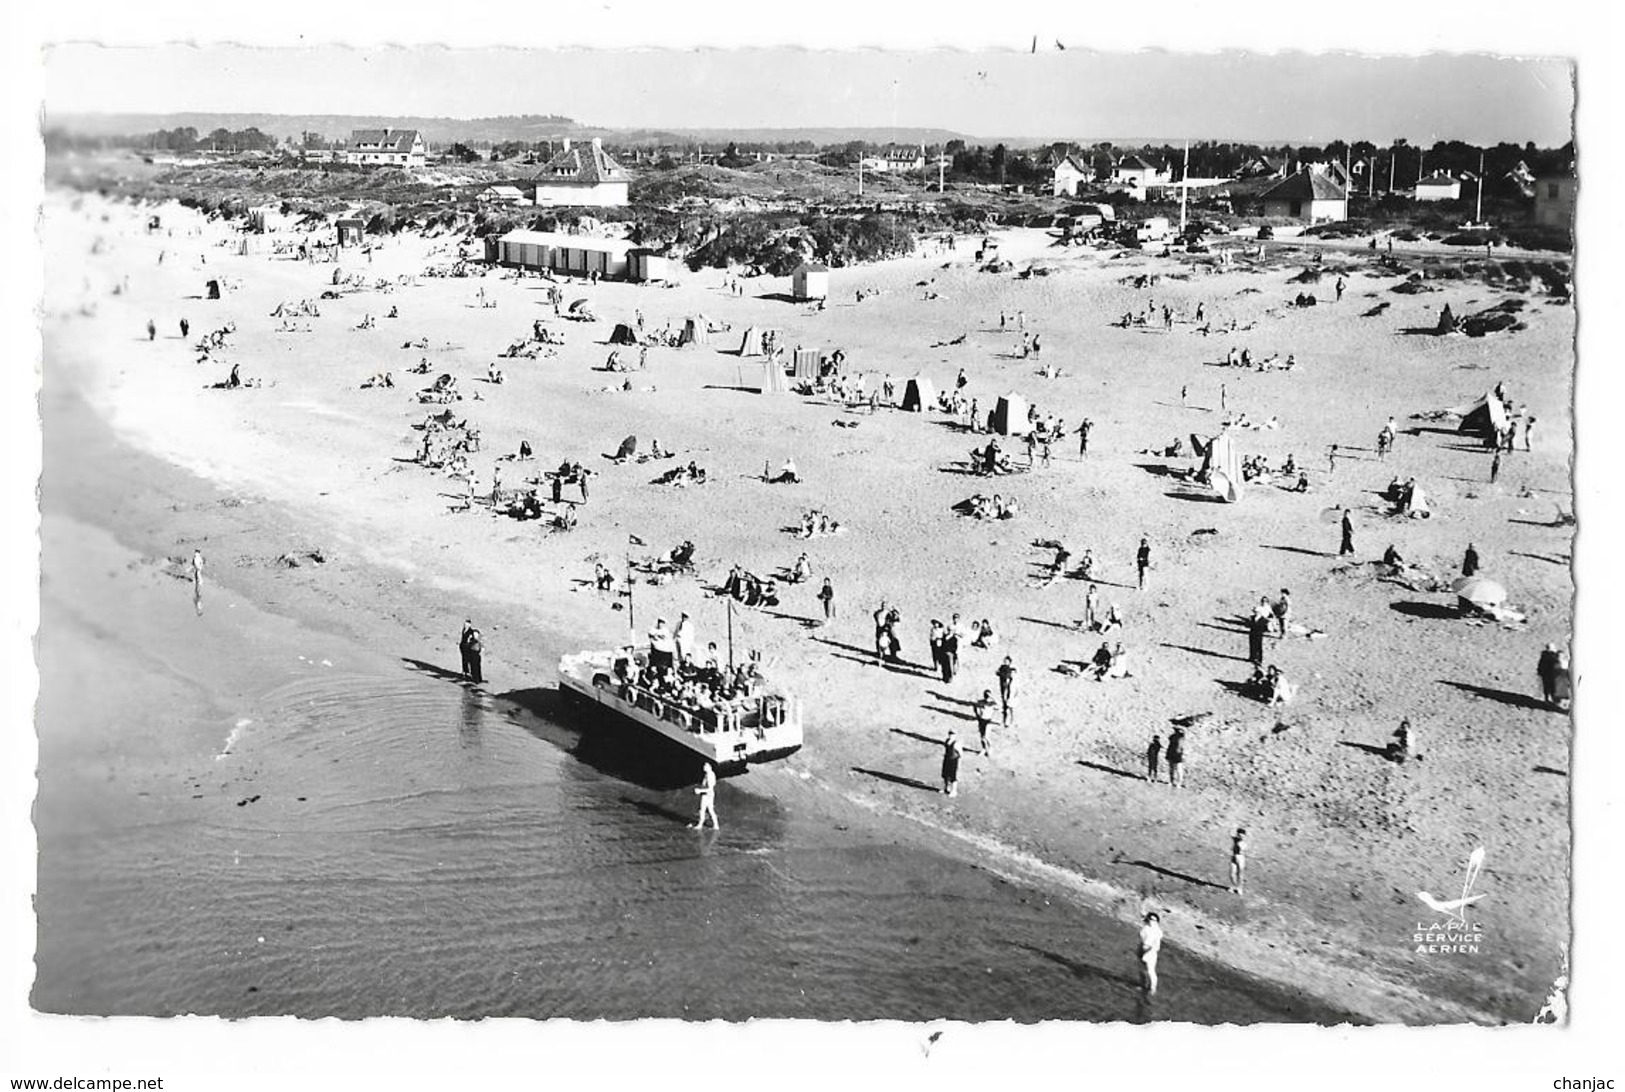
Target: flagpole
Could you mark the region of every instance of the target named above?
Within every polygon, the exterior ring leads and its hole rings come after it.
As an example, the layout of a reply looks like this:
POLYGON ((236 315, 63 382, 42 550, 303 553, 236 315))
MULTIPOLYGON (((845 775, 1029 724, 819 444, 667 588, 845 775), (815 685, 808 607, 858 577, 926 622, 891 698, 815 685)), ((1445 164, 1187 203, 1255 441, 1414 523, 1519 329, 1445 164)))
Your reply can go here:
POLYGON ((727 624, 728 664, 731 673, 734 668, 733 617, 732 606, 733 599, 731 595, 726 598, 727 624))

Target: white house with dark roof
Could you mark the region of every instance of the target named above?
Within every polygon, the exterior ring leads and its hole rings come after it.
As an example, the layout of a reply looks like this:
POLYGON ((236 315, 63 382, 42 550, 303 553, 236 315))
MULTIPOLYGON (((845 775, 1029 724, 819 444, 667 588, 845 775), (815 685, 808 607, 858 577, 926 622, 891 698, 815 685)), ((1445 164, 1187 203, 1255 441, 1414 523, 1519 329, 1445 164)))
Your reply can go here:
POLYGON ((534 203, 539 206, 625 206, 628 202, 628 191, 631 175, 602 149, 601 139, 594 137, 588 145, 574 144, 566 137, 560 151, 540 169, 534 178, 535 188, 534 203))
POLYGON ((924 146, 891 146, 879 155, 863 157, 862 164, 865 171, 875 173, 900 173, 923 170, 927 163, 924 146))
POLYGON ((345 154, 345 161, 352 164, 370 166, 423 167, 426 163, 426 146, 420 132, 414 129, 365 129, 352 131, 350 142, 345 154))
POLYGON ((1458 200, 1461 194, 1461 181, 1447 173, 1437 172, 1418 181, 1415 188, 1414 199, 1419 202, 1458 200))
POLYGON ((1128 155, 1113 163, 1110 180, 1112 186, 1125 191, 1137 200, 1143 199, 1148 187, 1168 183, 1170 175, 1166 170, 1155 167, 1138 155, 1128 155))
POLYGON ((1091 183, 1094 178, 1094 170, 1090 165, 1069 154, 1055 164, 1052 175, 1052 196, 1077 196, 1080 186, 1091 183))

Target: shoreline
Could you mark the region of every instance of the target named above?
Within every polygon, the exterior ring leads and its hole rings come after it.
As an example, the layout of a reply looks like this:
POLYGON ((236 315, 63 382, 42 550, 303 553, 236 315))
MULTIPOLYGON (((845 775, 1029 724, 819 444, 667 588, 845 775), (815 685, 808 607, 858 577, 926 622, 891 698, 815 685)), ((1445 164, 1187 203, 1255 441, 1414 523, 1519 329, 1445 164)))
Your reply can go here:
MULTIPOLYGON (((1123 919, 1132 919, 1145 897, 1194 925, 1190 935, 1177 938, 1183 946, 1269 980, 1314 986, 1314 993, 1376 1019, 1433 1022, 1456 1019, 1494 1023, 1510 1018, 1465 999, 1446 1000, 1453 992, 1473 993, 1468 984, 1446 980, 1431 983, 1436 993, 1355 967, 1369 958, 1391 973, 1403 964, 1392 954, 1378 953, 1358 930, 1330 947, 1344 949, 1339 957, 1324 959, 1325 940, 1309 950, 1299 948, 1293 937, 1314 935, 1317 914, 1310 908, 1275 899, 1253 902, 1246 908, 1244 924, 1210 899, 1190 898, 1176 887, 1142 886, 1139 893, 1091 875, 1080 861, 1109 847, 1105 828, 1092 843, 1061 849, 1073 837, 1066 827, 1108 827, 1124 796, 1105 792, 1096 808, 1073 800, 1060 824, 1045 819, 1056 797, 1042 773, 977 766, 969 795, 955 811, 957 823, 944 820, 940 809, 918 797, 880 790, 843 773, 867 756, 863 733, 880 731, 875 722, 821 736, 810 713, 808 750, 792 761, 846 801, 919 826, 929 840, 967 844, 988 860, 1003 857, 1014 872, 1042 876, 1123 919), (1019 787, 1015 799, 992 800, 995 780, 1019 787)), ((342 628, 373 626, 343 620, 347 612, 358 617, 382 611, 397 632, 413 633, 448 664, 456 661, 448 646, 468 595, 487 597, 487 633, 502 635, 487 645, 492 668, 545 686, 551 670, 547 652, 569 648, 563 633, 605 629, 594 602, 535 596, 551 609, 545 621, 524 606, 490 600, 494 590, 477 573, 459 575, 442 565, 410 562, 366 540, 374 528, 365 517, 349 525, 332 503, 316 501, 291 511, 290 526, 278 526, 284 542, 326 546, 330 536, 340 542, 339 558, 353 551, 362 560, 322 566, 318 582, 307 569, 293 595, 301 612, 314 610, 342 628), (449 627, 446 635, 424 633, 423 620, 435 615, 449 627), (540 655, 514 656, 512 636, 540 655), (344 573, 342 592, 332 587, 339 572, 344 573)), ((268 503, 282 509, 296 477, 273 474, 259 484, 276 497, 268 503)), ((247 480, 222 474, 218 486, 227 491, 244 488, 247 480)), ((257 580, 257 570, 243 568, 239 578, 257 580)), ((48 360, 48 373, 61 362, 48 360)), ((267 605, 282 609, 275 597, 267 605)))

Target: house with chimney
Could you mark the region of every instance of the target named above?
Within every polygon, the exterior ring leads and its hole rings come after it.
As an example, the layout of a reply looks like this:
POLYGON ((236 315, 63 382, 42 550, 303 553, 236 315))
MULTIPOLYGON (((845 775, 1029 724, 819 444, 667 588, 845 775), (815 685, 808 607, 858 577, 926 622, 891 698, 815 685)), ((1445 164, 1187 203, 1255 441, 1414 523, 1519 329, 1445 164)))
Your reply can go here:
POLYGON ((534 175, 534 203, 538 206, 618 207, 627 205, 630 173, 603 150, 601 138, 594 138, 587 144, 575 143, 565 137, 561 150, 534 175))
POLYGON ((414 129, 394 129, 386 127, 381 129, 369 129, 353 130, 345 156, 346 163, 364 166, 384 166, 420 168, 426 165, 426 145, 420 132, 414 129))
POLYGON ((923 170, 927 164, 924 145, 918 147, 908 146, 893 146, 888 148, 879 155, 864 157, 862 163, 864 170, 873 173, 901 173, 923 170))

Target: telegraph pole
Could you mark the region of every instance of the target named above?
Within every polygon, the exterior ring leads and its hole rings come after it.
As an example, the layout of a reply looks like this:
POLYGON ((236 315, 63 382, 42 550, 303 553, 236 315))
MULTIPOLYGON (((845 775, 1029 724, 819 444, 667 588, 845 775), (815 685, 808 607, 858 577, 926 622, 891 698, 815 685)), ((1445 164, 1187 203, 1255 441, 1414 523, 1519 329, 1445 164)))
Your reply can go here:
POLYGON ((1185 233, 1187 218, 1187 206, 1189 187, 1188 183, 1189 167, 1189 142, 1187 138, 1184 147, 1184 156, 1181 183, 1180 228, 1181 237, 1185 233))

